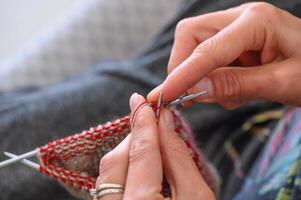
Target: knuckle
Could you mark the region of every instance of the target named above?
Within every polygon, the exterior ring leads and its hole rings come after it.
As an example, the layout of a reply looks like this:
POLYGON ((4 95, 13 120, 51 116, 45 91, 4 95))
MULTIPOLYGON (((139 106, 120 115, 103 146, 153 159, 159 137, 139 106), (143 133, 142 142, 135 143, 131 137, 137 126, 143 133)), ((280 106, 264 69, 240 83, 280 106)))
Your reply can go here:
POLYGON ((182 36, 182 33, 185 34, 192 31, 190 29, 192 21, 193 20, 192 17, 190 18, 186 18, 179 21, 176 26, 175 33, 175 37, 182 36))
POLYGON ((139 162, 144 159, 145 156, 149 153, 153 151, 154 144, 150 141, 146 139, 138 139, 140 140, 136 140, 132 141, 131 147, 129 153, 129 164, 139 162))
POLYGON ((269 18, 273 18, 279 14, 279 9, 278 9, 274 6, 271 4, 264 2, 258 2, 250 4, 246 10, 247 14, 248 13, 254 14, 255 17, 260 17, 260 19, 269 18), (262 18, 263 17, 265 18, 262 18))
POLYGON ((264 2, 255 2, 257 3, 253 3, 249 4, 248 9, 247 7, 247 11, 251 11, 258 12, 260 13, 268 10, 274 7, 274 6, 271 5, 271 4, 264 2))
POLYGON ((214 95, 219 99, 227 99, 225 100, 237 99, 242 96, 242 90, 240 80, 238 76, 234 71, 230 70, 225 70, 220 73, 213 74, 211 78, 212 78, 213 85, 214 91, 214 95))
MULTIPOLYGON (((219 55, 219 50, 222 46, 220 39, 222 39, 219 37, 214 37, 206 40, 202 43, 193 51, 192 56, 199 57, 206 57, 206 60, 209 61, 211 66, 218 66, 220 65, 220 61, 221 59, 216 55, 219 55), (204 56, 199 56, 202 55, 204 56)), ((223 34, 222 37, 225 37, 223 34)))
POLYGON ((108 153, 102 157, 100 162, 99 169, 99 173, 101 174, 105 173, 109 170, 115 165, 118 164, 118 160, 119 161, 121 156, 119 154, 115 153, 112 151, 108 153))
POLYGON ((208 39, 204 41, 204 42, 200 44, 198 48, 195 49, 193 53, 208 53, 209 55, 209 52, 214 51, 218 45, 218 40, 213 37, 213 38, 208 39))
MULTIPOLYGON (((243 3, 240 5, 234 8, 247 8, 251 5, 255 3, 253 2, 246 2, 248 3, 243 3)), ((231 8, 230 7, 230 9, 231 9, 231 8)))

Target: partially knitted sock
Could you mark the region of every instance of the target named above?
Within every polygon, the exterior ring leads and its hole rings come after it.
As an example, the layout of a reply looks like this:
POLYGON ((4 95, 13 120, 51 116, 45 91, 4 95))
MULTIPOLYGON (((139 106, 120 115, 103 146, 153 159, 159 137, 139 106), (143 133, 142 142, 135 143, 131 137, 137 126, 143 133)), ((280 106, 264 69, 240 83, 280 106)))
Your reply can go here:
MULTIPOLYGON (((121 118, 104 124, 65 138, 57 140, 39 148, 39 156, 41 163, 40 171, 48 176, 52 177, 60 182, 73 194, 78 197, 85 199, 89 199, 93 198, 89 195, 89 190, 95 187, 96 180, 98 176, 99 162, 104 155, 115 148, 130 132, 130 116, 126 116, 121 118)), ((176 109, 171 109, 174 116, 176 131, 185 142, 190 151, 190 153, 204 179, 211 189, 217 194, 218 192, 219 178, 214 168, 204 157, 198 150, 195 145, 191 130, 180 114, 176 109)), ((168 184, 164 184, 162 193, 167 197, 169 194, 169 189, 168 184)))

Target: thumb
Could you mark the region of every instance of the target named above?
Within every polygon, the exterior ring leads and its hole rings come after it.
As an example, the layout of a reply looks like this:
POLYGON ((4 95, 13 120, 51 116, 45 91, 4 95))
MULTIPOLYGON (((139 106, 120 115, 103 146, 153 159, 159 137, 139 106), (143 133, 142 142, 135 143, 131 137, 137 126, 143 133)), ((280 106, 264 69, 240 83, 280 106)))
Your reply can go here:
POLYGON ((277 100, 279 95, 280 89, 280 84, 278 80, 275 76, 276 73, 273 73, 274 69, 272 64, 264 66, 243 68, 245 67, 225 67, 217 69, 208 74, 208 75, 192 87, 189 91, 191 93, 207 90, 209 95, 194 99, 194 101, 199 102, 218 102, 223 105, 226 101, 227 105, 230 102, 243 102, 248 101, 254 99, 262 99, 277 100))

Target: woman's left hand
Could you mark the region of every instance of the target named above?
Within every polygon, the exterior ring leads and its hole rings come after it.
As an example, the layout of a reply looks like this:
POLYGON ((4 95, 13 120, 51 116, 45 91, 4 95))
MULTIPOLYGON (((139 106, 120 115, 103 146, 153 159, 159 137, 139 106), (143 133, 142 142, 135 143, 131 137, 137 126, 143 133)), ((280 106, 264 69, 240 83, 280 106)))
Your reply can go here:
MULTIPOLYGON (((107 154, 101 159, 99 171, 99 176, 97 180, 96 186, 103 184, 110 183, 119 184, 125 187, 124 194, 108 194, 98 199, 104 200, 119 200, 123 199, 128 200, 163 200, 162 190, 163 172, 171 188, 171 199, 184 200, 198 200, 203 199, 210 200, 214 200, 215 196, 204 180, 191 157, 185 144, 174 130, 174 123, 172 113, 167 109, 162 109, 158 126, 155 115, 151 107, 146 105, 141 108, 136 115, 133 127, 131 133, 113 150, 107 154)), ((130 100, 130 105, 132 113, 141 102, 146 101, 143 97, 137 94, 133 94, 130 100)))

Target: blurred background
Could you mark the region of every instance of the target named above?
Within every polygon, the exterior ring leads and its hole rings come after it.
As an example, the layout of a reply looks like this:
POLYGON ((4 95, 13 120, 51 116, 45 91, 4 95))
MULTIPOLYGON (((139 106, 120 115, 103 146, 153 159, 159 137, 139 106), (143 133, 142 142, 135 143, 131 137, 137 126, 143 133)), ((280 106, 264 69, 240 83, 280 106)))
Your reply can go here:
POLYGON ((81 71, 107 59, 113 59, 117 60, 128 59, 144 48, 155 35, 159 33, 163 26, 169 22, 175 15, 179 7, 182 0, 138 0, 87 0, 83 1, 75 0, 62 0, 58 1, 48 0, 39 1, 35 0, 20 1, 14 0, 0 0, 0 91, 11 91, 31 87, 40 87, 55 83, 78 75, 81 71))
POLYGON ((60 20, 72 7, 80 1, 78 0, 58 0, 60 1, 46 0, 41 1, 33 0, 28 0, 24 1, 16 0, 0 0, 0 45, 0 62, 10 57, 11 56, 36 37, 42 32, 52 26, 60 20))

